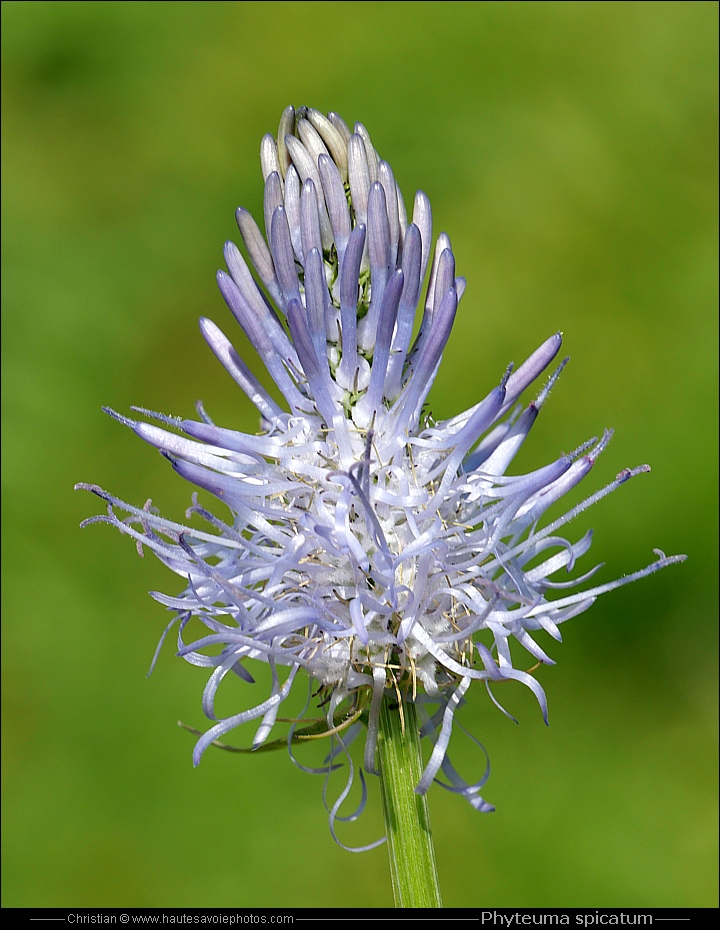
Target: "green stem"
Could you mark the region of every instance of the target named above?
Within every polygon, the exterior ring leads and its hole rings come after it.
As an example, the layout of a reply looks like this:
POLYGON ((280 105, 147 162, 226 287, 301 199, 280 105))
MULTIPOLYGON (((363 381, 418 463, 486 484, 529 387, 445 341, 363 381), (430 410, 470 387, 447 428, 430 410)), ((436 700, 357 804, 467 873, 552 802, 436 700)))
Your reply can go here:
POLYGON ((431 908, 442 908, 426 797, 416 794, 414 790, 422 774, 422 763, 419 731, 414 703, 403 700, 400 705, 393 695, 385 695, 381 708, 378 747, 383 807, 393 889, 396 907, 431 908))

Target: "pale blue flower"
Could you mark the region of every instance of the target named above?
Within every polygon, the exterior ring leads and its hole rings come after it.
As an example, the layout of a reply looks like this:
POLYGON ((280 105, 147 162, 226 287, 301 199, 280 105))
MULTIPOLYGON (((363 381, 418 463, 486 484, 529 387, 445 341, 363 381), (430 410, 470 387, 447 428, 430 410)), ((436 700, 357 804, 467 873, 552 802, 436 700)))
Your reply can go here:
MULTIPOLYGON (((518 368, 509 367, 485 399, 449 420, 435 423, 424 407, 466 283, 457 275, 450 239, 443 232, 432 247, 431 208, 426 194, 416 193, 410 220, 390 166, 379 157, 361 123, 352 132, 336 114, 288 107, 282 116, 277 140, 268 134, 261 142, 265 236, 247 211, 237 210, 238 227, 260 287, 235 244, 225 244, 227 271, 217 273, 221 293, 285 399, 280 405, 250 371, 216 323, 202 318, 200 328, 214 354, 259 410, 263 430, 255 436, 219 427, 198 406, 199 422, 138 411, 162 427, 112 414, 164 454, 183 478, 217 496, 233 513, 228 524, 195 502, 189 510, 209 523, 210 532, 199 531, 123 502, 94 486, 82 485, 108 501, 108 514, 85 522, 107 521, 149 549, 186 582, 180 596, 153 593, 179 623, 178 655, 211 671, 201 706, 213 725, 196 743, 195 764, 211 743, 245 722, 258 721, 252 746, 266 744, 299 670, 310 675, 327 728, 336 732, 324 772, 359 733, 365 732, 364 769, 374 773, 380 702, 387 687, 416 699, 432 750, 416 791, 424 793, 443 770, 446 788, 464 795, 478 811, 493 809, 479 794, 488 772, 469 785, 454 771, 447 754, 455 712, 473 679, 490 685, 514 678, 531 689, 547 717, 545 692, 525 665, 553 661, 533 637, 542 629, 559 642, 559 625, 587 609, 599 595, 683 559, 662 554, 649 566, 615 581, 583 588, 598 566, 571 580, 561 580, 590 549, 591 532, 573 543, 562 534, 566 523, 648 466, 622 471, 614 481, 544 526, 545 511, 584 479, 609 442, 610 431, 528 475, 507 472, 567 359, 562 360, 526 409, 515 405, 523 392, 552 364, 561 346, 561 334, 552 335, 518 368), (229 672, 251 682, 250 658, 268 663, 272 673, 271 693, 247 710, 218 720, 214 708, 216 690, 229 672), (204 622, 208 634, 187 644, 182 635, 192 616, 204 622), (415 338, 413 330, 427 268, 430 272, 415 338)), ((339 802, 330 810, 332 827, 339 802)))

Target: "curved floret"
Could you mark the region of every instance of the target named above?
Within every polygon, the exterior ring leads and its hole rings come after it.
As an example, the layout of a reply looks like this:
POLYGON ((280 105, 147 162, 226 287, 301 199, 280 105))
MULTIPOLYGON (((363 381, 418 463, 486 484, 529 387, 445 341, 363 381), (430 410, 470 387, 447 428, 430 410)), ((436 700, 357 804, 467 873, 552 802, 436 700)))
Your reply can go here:
POLYGON ((363 125, 350 130, 337 114, 287 107, 276 138, 266 135, 261 143, 265 236, 247 210, 237 209, 237 223, 251 266, 234 243, 225 244, 226 271, 217 273, 220 292, 284 398, 279 404, 240 358, 227 337, 207 318, 199 323, 209 347, 261 413, 262 433, 251 435, 215 426, 199 406, 199 422, 138 411, 160 425, 111 414, 164 454, 183 478, 221 499, 233 516, 224 522, 194 501, 190 511, 207 521, 211 532, 201 532, 123 502, 94 486, 82 485, 108 501, 108 514, 85 522, 109 521, 187 581, 181 596, 152 595, 177 615, 180 656, 210 670, 202 708, 213 724, 195 745, 195 763, 211 743, 247 721, 258 721, 252 747, 266 745, 299 669, 317 682, 325 724, 343 750, 360 731, 365 732, 364 769, 373 773, 381 699, 389 687, 417 702, 432 752, 416 790, 424 793, 443 769, 448 789, 465 795, 478 811, 493 809, 479 794, 485 778, 468 785, 454 771, 447 754, 454 714, 472 680, 490 683, 513 679, 531 688, 546 718, 545 692, 525 666, 553 662, 534 637, 542 629, 560 641, 560 624, 586 610, 599 595, 678 561, 664 556, 629 576, 593 587, 585 584, 599 566, 570 581, 566 576, 590 547, 591 533, 572 543, 562 533, 567 522, 648 466, 622 471, 612 483, 544 526, 543 513, 585 477, 610 440, 610 431, 529 475, 507 473, 567 360, 550 369, 561 347, 561 334, 552 335, 518 368, 509 367, 485 399, 447 421, 435 423, 423 410, 464 290, 448 236, 441 233, 433 245, 431 209, 426 194, 416 193, 410 217, 390 166, 377 154, 363 125), (250 709, 218 720, 214 708, 216 690, 229 672, 252 682, 245 660, 268 662, 272 673, 271 694, 250 709), (515 402, 546 370, 553 371, 525 410, 515 402), (191 618, 200 618, 208 634, 187 644, 182 635, 191 618))

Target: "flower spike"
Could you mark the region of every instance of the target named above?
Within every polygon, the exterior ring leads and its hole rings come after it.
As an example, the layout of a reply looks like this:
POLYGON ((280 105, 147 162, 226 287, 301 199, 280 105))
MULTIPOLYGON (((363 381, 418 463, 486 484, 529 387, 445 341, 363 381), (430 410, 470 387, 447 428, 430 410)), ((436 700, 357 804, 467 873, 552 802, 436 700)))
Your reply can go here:
POLYGON ((436 781, 483 813, 494 808, 481 797, 490 769, 483 747, 479 777, 467 784, 450 763, 449 746, 466 693, 474 681, 485 682, 492 701, 506 713, 490 689, 514 680, 531 689, 547 722, 546 693, 527 665, 554 661, 532 637, 541 629, 560 643, 559 625, 587 609, 598 596, 684 560, 658 551, 651 565, 613 581, 586 586, 600 565, 567 577, 590 548, 592 533, 573 543, 558 533, 573 518, 649 467, 623 470, 611 483, 543 526, 543 514, 587 476, 610 440, 611 430, 529 474, 512 474, 512 464, 568 359, 561 361, 524 411, 517 401, 547 371, 560 351, 562 334, 553 334, 517 368, 509 367, 483 400, 444 422, 435 423, 424 408, 465 288, 448 235, 432 240, 432 213, 426 193, 416 193, 410 222, 391 167, 378 154, 363 123, 349 126, 336 114, 288 106, 281 116, 277 135, 264 135, 260 148, 265 236, 247 210, 238 208, 237 221, 249 262, 234 243, 225 244, 226 271, 217 272, 221 295, 278 389, 273 395, 262 385, 214 322, 201 318, 200 330, 215 356, 256 407, 262 423, 257 436, 216 426, 199 405, 199 421, 132 408, 144 421, 105 411, 163 454, 182 478, 220 499, 231 513, 221 519, 199 504, 195 495, 187 516, 205 520, 209 532, 161 518, 150 504, 137 508, 91 484, 76 485, 104 499, 108 511, 83 523, 108 522, 183 578, 182 593, 151 595, 175 615, 160 639, 177 623, 179 657, 210 672, 201 705, 212 725, 195 744, 194 762, 230 731, 254 721, 253 751, 285 743, 298 767, 329 777, 345 761, 349 774, 338 799, 326 803, 333 837, 339 823, 357 818, 366 804, 365 777, 359 769, 361 800, 353 814, 340 816, 340 807, 353 786, 352 742, 364 734, 364 770, 376 774, 382 710, 389 694, 418 710, 419 736, 431 746, 415 789, 421 795, 436 781), (215 696, 229 674, 252 683, 249 661, 268 664, 271 690, 257 703, 226 718, 216 716, 215 696), (316 697, 319 717, 284 725, 279 711, 300 671, 312 682, 303 717, 316 697), (307 767, 295 759, 293 745, 324 737, 329 747, 323 766, 307 767), (206 634, 185 642, 191 617, 203 623, 206 634))

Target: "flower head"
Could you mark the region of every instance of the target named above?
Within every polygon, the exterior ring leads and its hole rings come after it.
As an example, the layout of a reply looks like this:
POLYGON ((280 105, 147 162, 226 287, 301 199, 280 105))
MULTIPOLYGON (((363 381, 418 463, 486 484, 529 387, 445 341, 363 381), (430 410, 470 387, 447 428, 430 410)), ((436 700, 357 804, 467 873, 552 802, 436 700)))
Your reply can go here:
POLYGON ((210 671, 202 708, 213 724, 195 745, 195 763, 211 743, 245 722, 258 721, 252 747, 266 744, 298 671, 306 671, 319 690, 324 730, 331 731, 343 751, 358 733, 365 732, 364 769, 373 773, 381 700, 388 687, 408 696, 421 708, 422 734, 434 745, 416 790, 424 794, 443 769, 445 787, 464 795, 478 811, 493 809, 479 795, 486 776, 469 785, 454 771, 447 753, 455 712, 473 679, 485 682, 493 702, 492 683, 514 678, 532 690, 546 718, 546 695, 525 664, 553 662, 534 637, 542 629, 560 641, 559 624, 589 608, 598 595, 680 560, 660 553, 652 565, 614 582, 582 587, 598 567, 573 580, 560 580, 590 548, 591 532, 572 543, 561 532, 570 520, 648 466, 622 471, 612 483, 544 526, 543 513, 585 477, 610 440, 610 431, 528 475, 507 473, 567 359, 559 363, 527 408, 515 406, 521 395, 552 364, 561 346, 561 334, 552 335, 518 368, 510 366, 487 397, 451 419, 435 423, 424 408, 464 290, 448 236, 442 233, 432 246, 431 208, 426 194, 416 193, 410 219, 391 168, 377 153, 364 126, 356 123, 354 132, 335 114, 287 107, 276 138, 266 135, 261 143, 265 237, 247 210, 237 210, 238 227, 256 277, 233 242, 225 245, 226 272, 217 273, 221 294, 285 399, 279 404, 251 372, 221 330, 207 318, 199 321, 202 333, 215 355, 261 413, 262 432, 254 436, 216 426, 198 405, 199 422, 139 411, 162 426, 112 414, 165 455, 182 478, 220 498, 232 515, 223 521, 195 501, 189 511, 207 521, 208 533, 160 518, 149 505, 138 509, 93 486, 83 485, 108 501, 107 521, 148 549, 187 582, 179 597, 153 593, 179 624, 178 655, 210 671), (252 708, 219 720, 213 710, 217 688, 229 672, 252 682, 246 662, 254 658, 270 665, 272 691, 252 708), (187 644, 182 636, 193 616, 204 623, 207 635, 187 644))

